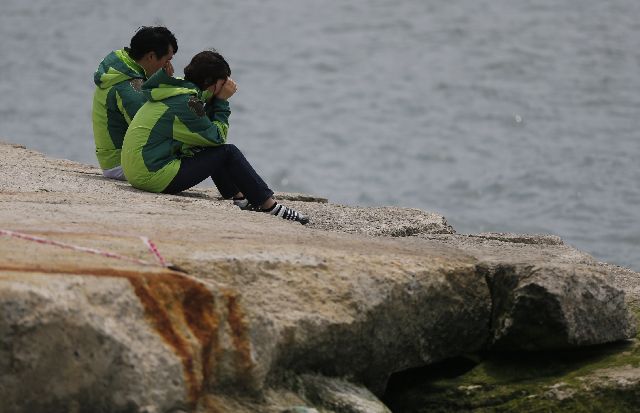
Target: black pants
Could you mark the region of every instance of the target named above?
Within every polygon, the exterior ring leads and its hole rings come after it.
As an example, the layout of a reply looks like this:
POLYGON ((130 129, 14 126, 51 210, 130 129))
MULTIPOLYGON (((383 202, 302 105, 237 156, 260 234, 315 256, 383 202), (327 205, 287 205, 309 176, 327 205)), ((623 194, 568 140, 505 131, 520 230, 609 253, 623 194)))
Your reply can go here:
POLYGON ((198 152, 192 157, 181 158, 181 165, 178 173, 163 192, 171 194, 180 192, 190 188, 205 180, 210 176, 223 198, 229 199, 239 192, 243 193, 250 203, 256 206, 262 205, 266 200, 272 196, 273 192, 255 171, 238 148, 231 143, 219 146, 206 148, 198 152))

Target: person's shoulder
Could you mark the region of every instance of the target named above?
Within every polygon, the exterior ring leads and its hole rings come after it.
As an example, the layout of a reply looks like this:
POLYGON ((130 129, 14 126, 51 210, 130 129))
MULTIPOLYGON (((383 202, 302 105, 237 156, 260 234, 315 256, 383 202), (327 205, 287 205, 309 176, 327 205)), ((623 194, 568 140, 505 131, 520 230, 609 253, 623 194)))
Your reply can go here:
POLYGON ((186 115, 194 116, 199 118, 206 116, 205 106, 201 99, 200 99, 195 95, 185 94, 181 94, 183 95, 178 95, 171 98, 171 105, 178 111, 186 115))
POLYGON ((144 82, 144 79, 140 78, 131 78, 133 79, 129 79, 128 84, 131 88, 137 92, 142 93, 142 86, 144 82))
POLYGON ((130 79, 125 79, 113 85, 113 87, 122 91, 137 93, 142 94, 142 86, 145 80, 141 78, 128 78, 130 79))
POLYGON ((193 95, 189 95, 189 96, 186 103, 190 110, 200 117, 204 117, 206 115, 205 106, 204 102, 198 98, 199 97, 193 95))

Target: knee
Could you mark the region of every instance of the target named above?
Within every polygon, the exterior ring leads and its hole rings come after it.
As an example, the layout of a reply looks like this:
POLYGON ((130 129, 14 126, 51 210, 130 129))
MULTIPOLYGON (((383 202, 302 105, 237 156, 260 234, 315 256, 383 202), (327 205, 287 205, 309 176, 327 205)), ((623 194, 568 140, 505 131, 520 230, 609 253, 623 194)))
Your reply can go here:
POLYGON ((242 152, 238 147, 233 144, 226 144, 225 146, 226 152, 229 158, 232 159, 236 160, 241 158, 245 158, 242 152))
POLYGON ((225 144, 226 150, 231 153, 236 153, 240 152, 239 148, 237 148, 237 146, 233 144, 225 144))

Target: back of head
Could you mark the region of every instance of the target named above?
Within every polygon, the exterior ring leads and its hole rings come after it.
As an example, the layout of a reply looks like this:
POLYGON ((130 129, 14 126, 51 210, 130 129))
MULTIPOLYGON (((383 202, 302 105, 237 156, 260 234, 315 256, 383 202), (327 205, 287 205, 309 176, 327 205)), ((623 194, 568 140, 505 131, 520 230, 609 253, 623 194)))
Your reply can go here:
POLYGON ((142 26, 132 38, 130 44, 129 55, 135 60, 140 60, 146 53, 155 52, 156 58, 160 58, 169 53, 169 46, 171 45, 175 54, 178 50, 177 41, 173 33, 163 26, 142 26))
POLYGON ((185 79, 195 84, 199 89, 204 90, 215 83, 220 79, 226 79, 232 74, 229 65, 221 54, 214 50, 200 52, 193 57, 191 61, 184 69, 185 79))

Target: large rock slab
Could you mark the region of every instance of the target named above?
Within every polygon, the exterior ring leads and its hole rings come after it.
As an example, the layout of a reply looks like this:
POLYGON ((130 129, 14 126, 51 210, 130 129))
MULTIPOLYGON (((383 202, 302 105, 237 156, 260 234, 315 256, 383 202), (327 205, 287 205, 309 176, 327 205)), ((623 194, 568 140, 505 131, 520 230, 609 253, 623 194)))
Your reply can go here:
MULTIPOLYGON (((323 373, 334 376, 349 375, 381 393, 390 373, 482 348, 486 339, 486 322, 489 316, 489 292, 483 277, 474 273, 473 261, 458 252, 434 249, 429 256, 403 251, 394 239, 387 242, 370 241, 368 254, 353 255, 364 240, 354 243, 346 237, 318 256, 308 253, 305 257, 221 255, 182 240, 173 248, 180 254, 191 254, 193 262, 171 259, 195 277, 151 266, 134 265, 75 251, 63 254, 54 246, 0 237, 0 250, 13 258, 0 267, 0 289, 2 346, 7 360, 26 360, 23 350, 38 357, 31 362, 11 363, 0 374, 0 396, 12 412, 45 411, 75 404, 84 409, 90 406, 107 411, 141 411, 146 408, 195 408, 205 394, 221 392, 259 393, 267 383, 277 383, 287 371, 323 373), (22 384, 38 376, 27 390, 22 384)), ((45 234, 30 234, 61 242, 106 250, 114 243, 137 258, 145 254, 135 238, 49 231, 45 234)), ((174 241, 159 242, 162 251, 174 241)))
POLYGON ((180 360, 169 347, 162 344, 144 316, 144 308, 126 279, 104 278, 87 282, 81 275, 67 276, 27 272, 10 272, 5 270, 0 277, 0 386, 1 412, 57 412, 92 409, 97 412, 143 411, 151 407, 165 410, 187 404, 186 383, 180 360))
MULTIPOLYGON (((564 341, 577 345, 628 337, 633 329, 623 309, 624 296, 608 285, 608 272, 586 255, 553 238, 488 234, 469 236, 457 235, 442 216, 411 209, 350 207, 330 204, 317 197, 281 194, 286 202, 316 218, 306 227, 259 213, 240 211, 211 189, 198 188, 179 195, 149 194, 101 177, 97 168, 62 160, 52 160, 23 148, 0 144, 0 228, 86 249, 82 250, 0 235, 0 354, 0 395, 6 412, 97 411, 137 411, 278 412, 299 407, 335 413, 358 411, 358 404, 376 406, 373 394, 382 394, 389 374, 487 348, 493 343, 516 346, 535 319, 520 317, 526 297, 532 297, 531 306, 560 302, 555 317, 575 316, 564 341), (550 294, 529 295, 532 268, 546 268, 537 284, 558 278, 566 284, 543 284, 550 294), (176 272, 158 265, 140 237, 152 238, 165 260, 184 272, 176 272), (88 248, 110 251, 125 260, 86 253, 88 248), (576 288, 582 293, 561 298, 566 287, 576 288), (289 386, 291 376, 305 378, 300 386, 289 386), (611 319, 606 335, 598 329, 611 319), (369 389, 360 391, 354 383, 361 383, 369 389), (614 305, 602 305, 609 297, 614 305), (582 327, 590 333, 578 335, 582 327)), ((550 316, 538 332, 556 328, 556 319, 550 316)), ((538 340, 538 346, 558 347, 558 343, 538 340)))
MULTIPOLYGON (((154 265, 143 265, 77 251, 62 253, 54 246, 0 237, 0 248, 4 258, 0 265, 0 404, 1 412, 26 412, 91 411, 99 412, 164 411, 194 408, 205 393, 219 387, 251 388, 251 350, 245 318, 236 293, 227 289, 214 289, 189 276, 154 265)), ((105 241, 72 233, 57 239, 80 244, 93 240, 93 249, 105 241)), ((137 249, 137 244, 129 243, 130 251, 137 249)))
POLYGON ((485 272, 492 294, 493 309, 492 313, 491 346, 500 349, 537 351, 593 345, 623 340, 636 335, 636 322, 627 309, 623 291, 612 286, 606 274, 593 267, 582 265, 554 265, 538 263, 538 265, 504 265, 485 272))
POLYGON ((478 259, 477 271, 485 275, 491 294, 493 303, 489 346, 505 350, 549 350, 607 343, 634 337, 637 331, 637 322, 627 305, 630 298, 635 296, 640 275, 619 269, 615 271, 596 261, 590 256, 564 244, 559 237, 546 235, 488 234, 440 236, 426 233, 423 238, 436 239, 451 246, 455 246, 478 259), (619 280, 626 280, 625 285, 619 280))
POLYGON ((219 257, 219 252, 193 255, 186 261, 177 261, 179 266, 204 279, 213 279, 240 292, 256 335, 257 351, 267 365, 259 367, 275 377, 284 369, 319 372, 335 376, 349 375, 363 382, 376 391, 382 391, 389 373, 413 366, 425 364, 473 349, 478 350, 485 344, 490 305, 489 292, 483 276, 476 274, 474 262, 454 251, 440 250, 434 245, 432 251, 413 255, 400 253, 394 240, 366 242, 368 252, 357 252, 365 240, 357 239, 355 245, 343 238, 332 237, 334 250, 325 250, 320 257, 305 247, 304 254, 287 258, 249 254, 232 257, 219 257))

